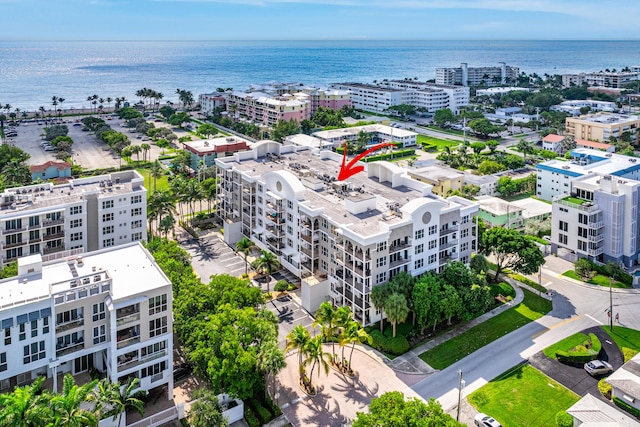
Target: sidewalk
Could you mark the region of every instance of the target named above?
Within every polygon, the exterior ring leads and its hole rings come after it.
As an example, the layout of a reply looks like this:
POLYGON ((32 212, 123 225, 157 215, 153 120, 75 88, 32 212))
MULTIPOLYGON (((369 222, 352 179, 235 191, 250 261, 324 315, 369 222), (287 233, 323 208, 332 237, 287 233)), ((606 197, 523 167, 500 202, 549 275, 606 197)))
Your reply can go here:
POLYGON ((420 354, 431 349, 448 340, 457 336, 479 324, 517 305, 522 302, 524 298, 524 294, 518 285, 514 287, 516 294, 514 299, 458 327, 427 342, 392 360, 381 355, 389 366, 399 373, 417 375, 431 374, 436 371, 419 357, 420 354))

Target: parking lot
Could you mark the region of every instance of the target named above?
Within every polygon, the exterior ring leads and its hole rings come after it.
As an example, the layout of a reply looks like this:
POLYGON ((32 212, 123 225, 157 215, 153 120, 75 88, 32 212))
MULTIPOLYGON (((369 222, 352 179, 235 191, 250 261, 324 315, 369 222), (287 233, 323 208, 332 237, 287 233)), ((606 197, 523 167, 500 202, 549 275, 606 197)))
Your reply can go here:
POLYGON ((180 242, 181 246, 192 256, 192 265, 194 269, 204 283, 208 283, 212 275, 221 274, 228 274, 237 277, 241 275, 245 272, 245 263, 243 257, 237 254, 216 235, 211 235, 196 239, 191 239, 180 242))
POLYGON ((286 348, 286 338, 290 331, 299 324, 301 324, 310 331, 312 336, 319 332, 319 329, 313 330, 312 324, 313 319, 306 310, 305 311, 292 295, 284 295, 276 299, 268 302, 266 308, 273 312, 279 318, 278 340, 281 348, 286 348))

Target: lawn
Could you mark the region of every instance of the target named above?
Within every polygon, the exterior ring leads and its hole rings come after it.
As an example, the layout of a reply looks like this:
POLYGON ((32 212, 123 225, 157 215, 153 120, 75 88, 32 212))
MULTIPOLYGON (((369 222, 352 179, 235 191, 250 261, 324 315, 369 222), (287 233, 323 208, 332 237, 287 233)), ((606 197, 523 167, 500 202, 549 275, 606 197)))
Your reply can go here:
MULTIPOLYGON (((631 287, 623 283, 615 280, 611 284, 609 277, 599 274, 597 274, 585 283, 606 287, 610 287, 610 283, 613 288, 627 288, 631 287)), ((585 282, 585 280, 576 274, 574 270, 567 270, 561 275, 580 281, 585 282)))
POLYGON ((436 147, 438 151, 443 150, 445 146, 454 147, 458 146, 463 142, 456 140, 442 139, 429 136, 422 134, 417 134, 416 141, 418 145, 426 144, 431 145, 436 147))
POLYGON ((610 331, 608 327, 603 326, 603 328, 615 342, 625 356, 625 362, 632 358, 636 354, 640 351, 640 331, 620 326, 613 326, 613 332, 610 331))
POLYGON ((552 302, 523 288, 524 296, 523 302, 498 315, 493 317, 482 323, 420 355, 420 358, 435 369, 443 369, 458 361, 486 345, 511 332, 541 317, 552 309, 552 302))
POLYGON ((544 349, 543 352, 546 356, 552 359, 556 359, 556 351, 563 351, 568 352, 574 350, 578 345, 582 345, 589 340, 588 336, 582 333, 577 333, 562 340, 544 349))
POLYGON ((495 418, 504 426, 527 426, 531 427, 540 426, 556 426, 555 417, 558 412, 566 410, 579 400, 579 396, 534 368, 528 365, 522 365, 501 375, 470 395, 467 400, 479 411, 490 415, 495 418))
MULTIPOLYGON (((154 180, 152 176, 150 179, 149 169, 136 169, 144 178, 144 185, 147 190, 148 197, 150 197, 153 192, 154 186, 154 180)), ((163 176, 156 178, 156 191, 165 190, 169 188, 167 174, 166 176, 166 172, 163 176)))

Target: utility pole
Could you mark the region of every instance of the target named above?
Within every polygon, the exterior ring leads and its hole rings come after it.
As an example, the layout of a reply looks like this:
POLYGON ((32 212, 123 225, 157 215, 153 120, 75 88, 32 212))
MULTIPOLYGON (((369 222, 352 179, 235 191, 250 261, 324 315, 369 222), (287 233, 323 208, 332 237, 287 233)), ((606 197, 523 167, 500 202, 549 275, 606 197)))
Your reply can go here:
POLYGON ((463 388, 465 383, 462 377, 462 369, 458 370, 459 378, 459 386, 458 401, 457 410, 456 421, 459 421, 460 412, 461 408, 461 402, 462 390, 463 388))
POLYGON ((614 278, 610 277, 610 293, 609 291, 610 298, 609 317, 610 327, 610 331, 613 332, 613 313, 612 308, 613 310, 612 297, 612 285, 613 279, 614 278))

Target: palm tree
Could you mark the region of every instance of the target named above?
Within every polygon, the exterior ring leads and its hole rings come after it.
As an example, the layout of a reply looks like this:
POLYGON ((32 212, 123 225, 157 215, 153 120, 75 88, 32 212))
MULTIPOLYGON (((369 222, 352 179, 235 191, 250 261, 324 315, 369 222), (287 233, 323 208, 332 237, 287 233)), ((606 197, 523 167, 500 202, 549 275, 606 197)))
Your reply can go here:
POLYGON ((260 347, 258 355, 258 369, 264 374, 265 382, 265 393, 268 397, 268 381, 270 375, 275 377, 286 365, 285 357, 282 351, 278 346, 277 340, 266 340, 260 347))
POLYGON ((113 421, 118 420, 118 425, 121 425, 122 418, 128 409, 134 409, 138 411, 142 417, 144 410, 144 402, 138 398, 140 391, 134 391, 140 387, 140 379, 136 377, 129 379, 127 383, 123 386, 118 382, 110 382, 106 379, 100 381, 94 393, 93 399, 97 401, 96 409, 103 413, 103 408, 109 408, 103 414, 104 417, 113 416, 113 421))
POLYGON ((108 105, 108 110, 110 110, 110 103, 114 100, 110 97, 108 97, 107 96, 106 101, 108 105))
POLYGON ((153 177, 154 186, 154 190, 152 191, 156 192, 156 182, 157 178, 162 177, 163 173, 162 168, 158 160, 156 160, 151 166, 149 170, 150 178, 153 177))
POLYGON ((338 338, 338 344, 342 347, 340 364, 344 365, 344 344, 343 339, 345 336, 346 330, 353 321, 353 314, 350 307, 346 306, 342 306, 335 310, 334 323, 335 321, 336 330, 338 338))
POLYGON ((51 408, 54 414, 53 421, 50 425, 53 427, 74 427, 97 426, 99 421, 94 413, 79 406, 84 402, 87 401, 92 391, 98 383, 97 379, 81 386, 76 384, 74 378, 69 374, 64 376, 63 385, 63 389, 61 393, 56 395, 51 398, 51 408))
POLYGON ((372 338, 364 329, 360 323, 356 321, 351 321, 347 326, 343 334, 344 345, 351 344, 351 349, 348 364, 348 369, 352 366, 351 362, 354 348, 355 348, 355 344, 360 344, 367 343, 371 344, 372 338))
POLYGON ((244 254, 245 266, 245 275, 249 276, 248 275, 248 262, 247 258, 249 253, 256 247, 254 243, 249 239, 244 237, 236 243, 235 248, 236 252, 240 252, 244 254))
POLYGON ((336 358, 337 354, 335 352, 335 343, 334 338, 337 327, 336 322, 336 311, 331 303, 324 301, 319 307, 315 314, 315 319, 312 324, 314 328, 320 325, 325 342, 331 341, 332 348, 331 359, 332 363, 337 364, 336 358))
POLYGON ((388 296, 388 287, 385 285, 377 285, 372 288, 370 295, 370 301, 379 312, 380 310, 380 331, 383 332, 384 328, 384 308, 386 300, 388 296))
POLYGON ((0 394, 0 418, 2 425, 9 426, 27 426, 43 424, 50 418, 49 404, 50 394, 48 393, 39 394, 45 377, 38 377, 32 384, 21 387, 16 387, 12 392, 5 394, 0 394))
POLYGON ((305 352, 307 357, 303 364, 305 366, 311 364, 309 375, 310 382, 311 381, 315 367, 318 366, 318 377, 319 377, 321 367, 327 376, 329 372, 329 365, 326 359, 332 357, 327 353, 323 351, 323 341, 324 343, 323 336, 319 335, 309 340, 306 346, 305 352))
POLYGON ((62 104, 65 100, 65 98, 59 97, 58 98, 58 102, 60 107, 58 111, 58 115, 61 115, 62 111, 62 104))
MULTIPOLYGON (((265 250, 261 250, 261 256, 256 260, 255 265, 256 270, 260 271, 264 274, 269 276, 281 266, 277 258, 277 256, 270 252, 265 250)), ((267 281, 267 292, 269 292, 269 284, 267 281)))
POLYGON ((311 338, 309 331, 301 324, 296 325, 287 336, 287 345, 285 349, 285 353, 294 349, 298 351, 299 371, 301 378, 304 371, 304 367, 302 358, 305 353, 308 344, 311 338))
POLYGON ((137 159, 137 161, 139 161, 140 151, 141 153, 142 149, 140 145, 131 145, 130 148, 131 153, 136 155, 137 159))
POLYGON ((185 200, 188 204, 192 223, 195 218, 195 205, 196 201, 200 201, 204 198, 204 194, 200 186, 198 181, 194 179, 190 179, 186 181, 183 194, 185 200))
POLYGON ((516 147, 517 149, 523 153, 524 160, 525 159, 526 159, 527 154, 532 152, 533 148, 530 142, 523 138, 521 138, 518 143, 516 147))
POLYGON ((152 193, 148 200, 148 216, 150 220, 150 230, 153 231, 153 220, 157 219, 160 223, 165 215, 176 215, 175 200, 173 194, 166 190, 162 190, 152 193))
POLYGON ((52 105, 54 108, 54 113, 57 113, 58 97, 56 96, 52 96, 52 105))
POLYGON ((168 214, 162 218, 158 225, 158 230, 162 233, 163 233, 165 238, 169 237, 168 236, 169 231, 174 230, 175 224, 175 219, 172 215, 168 214))
POLYGON ((396 329, 397 323, 401 323, 405 321, 409 313, 409 309, 407 303, 407 301, 404 295, 399 293, 394 293, 389 296, 386 300, 384 305, 387 315, 388 319, 392 322, 393 330, 393 337, 396 338, 396 329))

